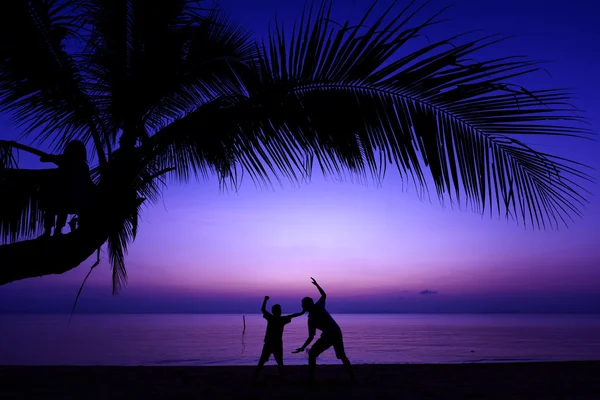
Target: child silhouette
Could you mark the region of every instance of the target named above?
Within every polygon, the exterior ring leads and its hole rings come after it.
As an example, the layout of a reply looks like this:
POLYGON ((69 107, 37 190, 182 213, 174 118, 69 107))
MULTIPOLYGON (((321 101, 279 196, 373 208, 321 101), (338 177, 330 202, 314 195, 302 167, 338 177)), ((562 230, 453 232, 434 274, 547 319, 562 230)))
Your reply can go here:
POLYGON ((265 363, 269 360, 271 354, 273 355, 278 365, 280 376, 283 377, 283 346, 282 339, 284 327, 286 324, 290 323, 293 318, 303 315, 304 311, 303 312, 282 316, 282 310, 280 305, 276 304, 272 306, 272 314, 266 311, 266 304, 270 296, 265 296, 261 309, 263 316, 267 321, 267 327, 264 341, 264 345, 261 356, 253 377, 253 383, 257 380, 260 372, 265 363))

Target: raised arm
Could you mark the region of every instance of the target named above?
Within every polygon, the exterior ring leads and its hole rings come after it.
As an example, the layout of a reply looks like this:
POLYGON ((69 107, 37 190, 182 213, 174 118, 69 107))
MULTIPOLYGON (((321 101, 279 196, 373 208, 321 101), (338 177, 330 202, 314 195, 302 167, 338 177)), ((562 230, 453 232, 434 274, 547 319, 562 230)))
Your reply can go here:
POLYGON ((271 316, 271 315, 268 311, 267 313, 266 306, 268 299, 269 301, 269 296, 265 296, 261 308, 261 312, 262 312, 264 317, 267 318, 271 316))
POLYGON ((314 278, 311 277, 312 283, 315 285, 319 292, 321 296, 321 300, 322 298, 323 300, 326 298, 326 294, 322 288, 319 285, 314 278))

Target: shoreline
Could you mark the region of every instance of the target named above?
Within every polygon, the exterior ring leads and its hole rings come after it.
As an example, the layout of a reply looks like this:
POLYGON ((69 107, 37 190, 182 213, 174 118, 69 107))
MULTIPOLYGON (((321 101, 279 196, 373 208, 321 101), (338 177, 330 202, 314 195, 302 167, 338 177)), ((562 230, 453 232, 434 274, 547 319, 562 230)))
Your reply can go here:
POLYGON ((0 366, 0 399, 37 399, 60 398, 83 399, 151 398, 250 399, 278 399, 283 398, 306 399, 354 398, 451 399, 600 399, 600 361, 550 361, 546 362, 472 363, 450 364, 358 364, 354 366, 357 382, 350 382, 341 364, 317 365, 315 385, 307 385, 308 367, 304 365, 286 366, 286 382, 280 382, 277 368, 271 363, 266 365, 257 384, 250 384, 254 366, 14 366, 0 366))
MULTIPOLYGON (((57 368, 61 369, 68 368, 91 368, 104 369, 117 368, 121 369, 126 368, 130 369, 147 368, 181 368, 185 369, 190 368, 210 369, 217 368, 254 368, 259 357, 256 357, 256 362, 251 364, 221 364, 217 363, 201 364, 188 363, 188 361, 159 361, 150 363, 138 364, 0 364, 0 371, 13 368, 28 368, 32 369, 49 368, 57 368)), ((570 360, 560 359, 553 360, 533 359, 518 359, 500 358, 496 359, 489 358, 478 360, 451 361, 399 362, 354 362, 351 358, 352 366, 371 367, 393 367, 416 366, 436 366, 483 365, 494 365, 498 364, 507 365, 530 364, 553 364, 590 363, 588 364, 600 363, 600 359, 574 359, 570 360)), ((295 369, 307 366, 308 358, 304 359, 302 363, 295 363, 291 364, 284 358, 285 367, 295 369)), ((317 364, 322 367, 334 367, 342 363, 323 363, 317 364)), ((271 356, 265 367, 276 367, 274 358, 271 356)))
MULTIPOLYGON (((504 312, 500 311, 480 312, 431 312, 379 311, 369 311, 359 312, 340 311, 330 314, 335 315, 404 315, 414 316, 416 315, 437 316, 465 316, 480 315, 487 316, 491 315, 508 316, 596 316, 600 317, 600 311, 592 312, 534 312, 508 311, 504 312)), ((254 311, 250 312, 211 312, 207 311, 189 312, 153 312, 149 311, 143 312, 121 312, 113 310, 105 311, 84 311, 73 313, 73 319, 77 316, 136 315, 208 315, 212 316, 216 315, 237 316, 261 316, 263 313, 254 311)), ((71 316, 70 312, 60 311, 55 311, 11 310, 0 310, 0 316, 5 315, 19 315, 28 316, 33 315, 40 316, 44 315, 53 316, 71 316)))

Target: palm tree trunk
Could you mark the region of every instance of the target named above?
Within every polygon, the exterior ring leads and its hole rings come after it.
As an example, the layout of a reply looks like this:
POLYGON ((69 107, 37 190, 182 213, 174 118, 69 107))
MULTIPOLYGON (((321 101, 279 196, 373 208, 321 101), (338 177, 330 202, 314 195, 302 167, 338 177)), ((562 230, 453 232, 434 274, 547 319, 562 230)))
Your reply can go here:
POLYGON ((85 261, 108 240, 109 236, 120 231, 125 220, 134 213, 138 213, 138 208, 145 199, 137 197, 135 190, 124 178, 131 169, 127 163, 123 164, 123 157, 113 162, 113 167, 105 172, 104 181, 93 189, 91 202, 88 207, 79 218, 81 225, 77 230, 65 235, 45 237, 8 244, 0 245, 0 285, 23 279, 55 274, 62 274, 75 268, 85 261))
POLYGON ((127 201, 127 196, 113 194, 120 192, 112 187, 97 192, 92 205, 79 218, 81 226, 73 232, 64 235, 47 237, 40 237, 36 239, 0 245, 0 286, 12 282, 23 279, 55 274, 62 274, 75 268, 84 262, 107 241, 110 235, 118 231, 123 225, 123 221, 146 199, 142 198, 136 198, 131 201, 127 201))
POLYGON ((102 234, 103 229, 97 229, 99 226, 91 226, 86 229, 79 229, 71 233, 59 236, 41 237, 36 239, 13 243, 0 246, 0 285, 23 279, 55 274, 62 274, 75 268, 85 261, 99 248, 106 242, 108 235, 102 234))

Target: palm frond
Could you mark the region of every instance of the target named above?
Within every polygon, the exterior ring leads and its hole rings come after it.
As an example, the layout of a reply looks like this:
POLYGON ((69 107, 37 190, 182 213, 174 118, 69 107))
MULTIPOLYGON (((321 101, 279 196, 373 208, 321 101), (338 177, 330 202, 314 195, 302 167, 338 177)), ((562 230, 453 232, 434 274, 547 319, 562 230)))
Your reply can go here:
POLYGON ((102 0, 93 0, 88 8, 88 22, 91 27, 90 45, 86 51, 89 63, 93 68, 90 78, 96 94, 96 98, 106 115, 110 115, 113 126, 124 131, 126 135, 135 135, 142 139, 165 125, 166 121, 182 116, 216 92, 231 84, 235 75, 232 71, 251 62, 255 57, 255 46, 248 39, 250 35, 217 9, 203 10, 190 1, 176 0, 125 2, 113 2, 102 0))
POLYGON ((12 141, 0 140, 0 243, 13 243, 17 241, 30 239, 39 233, 43 225, 43 214, 40 208, 40 192, 42 188, 50 179, 51 170, 33 170, 19 169, 19 150, 28 152, 40 156, 47 154, 34 148, 12 141))
POLYGON ((237 122, 241 117, 242 110, 236 107, 240 100, 239 96, 230 95, 217 97, 199 106, 192 112, 168 125, 152 136, 146 147, 146 162, 157 170, 172 169, 168 174, 185 183, 190 179, 190 172, 197 179, 201 177, 206 178, 216 173, 222 185, 236 180, 236 166, 235 151, 234 147, 238 132, 237 122))
POLYGON ((77 32, 76 15, 72 15, 76 1, 36 0, 34 1, 4 2, 0 6, 0 88, 0 112, 10 112, 14 122, 24 129, 24 136, 35 132, 38 143, 49 141, 55 150, 61 150, 68 141, 77 139, 87 142, 92 139, 100 163, 105 162, 103 136, 96 115, 94 106, 85 90, 79 69, 73 58, 66 50, 67 41, 75 37, 77 32))
MULTIPOLYGON (((134 182, 129 186, 130 192, 123 197, 120 206, 125 201, 128 205, 124 208, 128 211, 123 215, 118 214, 119 227, 112 232, 108 238, 107 245, 109 261, 112 268, 112 276, 113 294, 117 294, 122 287, 127 281, 127 275, 125 262, 125 258, 129 245, 135 241, 139 225, 139 221, 144 203, 156 203, 159 199, 165 187, 165 182, 161 180, 162 176, 171 170, 157 170, 155 165, 149 165, 136 176, 134 182)), ((97 169, 94 175, 99 176, 97 169)))
POLYGON ((43 227, 43 214, 40 208, 39 197, 40 188, 48 178, 45 170, 4 169, 0 171, 0 242, 4 244, 30 239, 37 235, 43 227))
MULTIPOLYGON (((530 90, 509 84, 511 79, 538 71, 538 63, 513 57, 478 62, 471 59, 474 53, 497 42, 492 37, 459 43, 459 36, 431 44, 401 57, 394 56, 424 29, 437 22, 435 16, 412 28, 407 27, 416 14, 407 7, 388 23, 383 23, 393 8, 389 9, 366 28, 361 28, 368 15, 352 28, 349 23, 332 24, 329 5, 324 3, 313 17, 312 9, 287 39, 281 26, 272 32, 257 71, 261 72, 260 85, 253 81, 249 91, 255 108, 263 112, 261 130, 241 130, 238 160, 247 159, 243 166, 261 179, 267 179, 266 166, 276 157, 284 171, 298 170, 298 155, 284 149, 296 149, 316 160, 324 173, 338 174, 344 169, 381 179, 389 162, 395 164, 401 176, 410 177, 418 186, 427 187, 427 178, 421 165, 424 161, 441 199, 445 193, 458 200, 462 196, 479 211, 495 209, 524 223, 540 228, 566 221, 573 214, 578 215, 586 202, 581 184, 591 179, 582 165, 534 150, 515 137, 521 135, 588 137, 591 131, 575 124, 583 120, 568 103, 568 92, 564 90, 530 90)), ((300 164, 301 169, 312 163, 300 164)))
MULTIPOLYGON (((121 287, 127 283, 127 276, 125 259, 129 245, 134 242, 137 232, 143 203, 157 203, 166 185, 162 178, 171 169, 160 169, 156 163, 144 163, 142 149, 138 149, 139 158, 137 165, 140 171, 127 171, 132 178, 132 182, 124 182, 123 186, 119 186, 119 196, 118 203, 111 209, 114 211, 112 216, 114 224, 110 223, 114 227, 109 234, 107 242, 108 257, 112 268, 112 274, 113 294, 117 294, 121 287)), ((91 170, 92 180, 102 188, 102 180, 107 175, 101 175, 101 167, 96 167, 91 170)))
POLYGON ((125 259, 129 245, 134 241, 137 234, 137 230, 139 225, 139 217, 141 213, 141 207, 144 199, 137 198, 132 205, 129 212, 122 221, 120 228, 111 232, 108 238, 107 243, 108 258, 112 268, 112 280, 113 294, 117 294, 122 287, 127 283, 127 275, 125 259))
MULTIPOLYGON (((18 168, 18 160, 16 156, 13 151, 12 143, 8 141, 4 141, 0 140, 0 175, 2 170, 18 168)), ((0 177, 0 179, 5 179, 3 178, 0 177)))
POLYGON ((224 97, 242 90, 238 76, 248 73, 249 68, 258 56, 257 48, 249 33, 231 20, 227 14, 218 9, 212 9, 205 17, 193 24, 187 25, 180 41, 180 59, 171 72, 168 79, 163 79, 163 88, 155 88, 156 106, 147 113, 146 118, 148 129, 154 132, 164 127, 167 123, 183 116, 216 97, 224 97))

